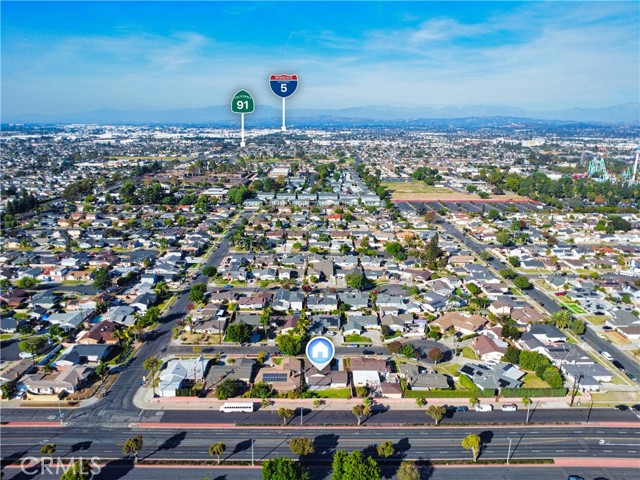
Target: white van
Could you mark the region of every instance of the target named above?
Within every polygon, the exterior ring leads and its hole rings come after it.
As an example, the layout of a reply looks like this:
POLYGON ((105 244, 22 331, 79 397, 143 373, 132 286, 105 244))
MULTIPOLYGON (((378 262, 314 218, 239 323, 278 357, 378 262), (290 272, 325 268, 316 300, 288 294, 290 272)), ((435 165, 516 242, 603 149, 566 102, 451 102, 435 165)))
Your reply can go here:
POLYGON ((502 404, 501 407, 502 411, 509 412, 513 412, 517 411, 517 405, 513 404, 502 404))
POLYGON ((602 356, 606 359, 610 361, 612 361, 614 360, 612 356, 609 352, 605 351, 601 351, 603 352, 600 352, 602 356))
POLYGON ((490 404, 481 404, 479 403, 475 405, 475 411, 478 412, 490 412, 493 410, 493 406, 490 404))

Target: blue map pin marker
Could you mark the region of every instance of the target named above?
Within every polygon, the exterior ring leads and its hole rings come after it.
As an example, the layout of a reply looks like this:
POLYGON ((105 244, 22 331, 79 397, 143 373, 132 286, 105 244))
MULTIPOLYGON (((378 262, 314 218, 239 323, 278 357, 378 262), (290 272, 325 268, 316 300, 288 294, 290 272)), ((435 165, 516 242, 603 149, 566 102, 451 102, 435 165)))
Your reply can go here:
POLYGON ((325 337, 320 336, 312 338, 307 344, 306 349, 306 355, 310 362, 319 370, 321 370, 328 365, 334 357, 335 353, 335 349, 331 340, 325 337))

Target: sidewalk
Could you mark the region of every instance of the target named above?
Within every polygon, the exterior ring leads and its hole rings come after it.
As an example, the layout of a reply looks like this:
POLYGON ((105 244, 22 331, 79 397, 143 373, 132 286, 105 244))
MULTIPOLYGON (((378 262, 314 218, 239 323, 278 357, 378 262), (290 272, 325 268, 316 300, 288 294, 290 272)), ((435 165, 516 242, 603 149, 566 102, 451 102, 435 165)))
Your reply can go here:
MULTIPOLYGON (((152 388, 140 387, 136 393, 133 400, 134 406, 144 410, 218 410, 221 405, 227 401, 252 401, 257 404, 261 402, 260 398, 250 399, 231 399, 224 401, 213 398, 179 397, 161 398, 153 398, 152 388)), ((263 411, 276 411, 282 407, 295 409, 302 406, 309 409, 318 410, 350 411, 354 407, 362 402, 362 398, 342 399, 285 399, 273 398, 273 404, 265 407, 259 407, 263 411), (319 400, 325 402, 318 407, 314 407, 314 401, 319 400)), ((464 398, 427 398, 426 406, 418 407, 415 400, 411 398, 375 398, 374 405, 383 405, 391 409, 425 411, 429 405, 447 405, 472 407, 468 399, 464 398)), ((569 408, 571 398, 567 397, 546 397, 533 400, 530 408, 546 409, 569 408)), ((516 404, 519 409, 526 410, 526 406, 517 398, 501 398, 497 401, 493 398, 481 399, 481 403, 492 404, 495 409, 499 409, 501 404, 516 404)), ((587 403, 583 399, 583 404, 587 403)))

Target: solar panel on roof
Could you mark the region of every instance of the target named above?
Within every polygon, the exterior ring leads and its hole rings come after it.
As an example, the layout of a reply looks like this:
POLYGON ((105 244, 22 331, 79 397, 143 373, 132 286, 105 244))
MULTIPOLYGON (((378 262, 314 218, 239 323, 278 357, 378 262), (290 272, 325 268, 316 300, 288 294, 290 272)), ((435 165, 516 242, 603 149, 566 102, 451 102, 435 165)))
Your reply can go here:
POLYGON ((268 382, 286 382, 288 375, 285 373, 267 373, 263 375, 263 381, 268 382))

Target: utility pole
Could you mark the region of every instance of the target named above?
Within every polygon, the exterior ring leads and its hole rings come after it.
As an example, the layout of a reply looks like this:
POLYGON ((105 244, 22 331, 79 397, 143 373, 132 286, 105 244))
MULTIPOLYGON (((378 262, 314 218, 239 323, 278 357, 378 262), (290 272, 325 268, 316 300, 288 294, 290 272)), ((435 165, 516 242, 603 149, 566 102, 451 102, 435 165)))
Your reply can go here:
POLYGON ((509 464, 511 453, 511 448, 512 440, 509 436, 508 441, 509 439, 509 447, 507 456, 506 461, 507 465, 509 464))
POLYGON ((254 466, 255 466, 254 457, 254 440, 252 437, 251 442, 251 458, 252 456, 251 465, 254 466))
POLYGON ((529 403, 527 405, 527 411, 526 422, 524 423, 528 424, 530 415, 530 409, 531 401, 529 401, 529 403))
POLYGON ((60 402, 59 398, 57 402, 58 403, 58 407, 59 413, 60 424, 63 425, 63 414, 61 410, 60 402))

